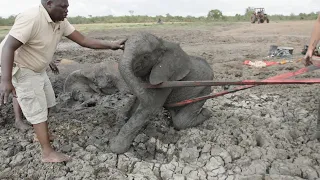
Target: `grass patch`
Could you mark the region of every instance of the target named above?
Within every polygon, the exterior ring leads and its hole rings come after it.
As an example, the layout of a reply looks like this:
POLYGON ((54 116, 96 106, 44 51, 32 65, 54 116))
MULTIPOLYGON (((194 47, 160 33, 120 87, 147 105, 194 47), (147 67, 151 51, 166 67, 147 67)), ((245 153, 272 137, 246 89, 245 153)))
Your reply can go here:
POLYGON ((75 28, 79 31, 85 33, 92 31, 100 31, 114 29, 122 29, 141 28, 153 28, 151 27, 163 28, 171 26, 184 26, 192 23, 178 22, 174 22, 176 23, 165 23, 161 25, 160 25, 156 23, 110 23, 92 24, 74 24, 75 28))
POLYGON ((2 41, 9 31, 11 27, 9 26, 0 26, 0 43, 2 41))
POLYGON ((167 29, 171 28, 178 29, 186 29, 205 28, 209 28, 213 26, 227 26, 233 24, 235 24, 235 22, 165 22, 164 24, 150 23, 111 23, 91 24, 74 24, 75 28, 79 31, 83 33, 86 33, 94 31, 101 31, 115 29, 155 29, 153 28, 160 29, 167 29))
MULTIPOLYGON (((162 25, 161 25, 154 23, 111 23, 91 24, 73 24, 74 27, 79 31, 83 33, 87 33, 93 31, 100 31, 112 29, 120 29, 139 28, 146 28, 155 27, 160 28, 158 27, 164 28, 170 26, 182 26, 190 24, 191 23, 179 22, 175 22, 173 23, 166 23, 162 25)), ((0 41, 4 38, 9 31, 11 27, 12 26, 0 26, 0 41)))
MULTIPOLYGON (((155 28, 159 29, 174 28, 193 28, 206 27, 213 26, 226 25, 233 24, 235 23, 225 22, 165 22, 164 24, 150 23, 103 23, 97 24, 73 24, 75 28, 79 31, 83 33, 87 33, 93 31, 101 31, 113 29, 122 29, 143 28, 155 28)), ((0 26, 0 43, 9 31, 11 27, 12 26, 0 26)))

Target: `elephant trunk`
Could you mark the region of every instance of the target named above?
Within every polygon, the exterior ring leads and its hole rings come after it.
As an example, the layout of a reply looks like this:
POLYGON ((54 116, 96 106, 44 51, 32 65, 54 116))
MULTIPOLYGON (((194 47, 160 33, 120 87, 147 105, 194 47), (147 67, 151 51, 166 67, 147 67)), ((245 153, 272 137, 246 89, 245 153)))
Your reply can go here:
MULTIPOLYGON (((126 55, 129 53, 125 53, 119 64, 119 70, 120 74, 124 80, 131 90, 133 90, 139 87, 142 82, 138 77, 136 77, 133 71, 132 60, 133 59, 132 55, 126 55)), ((138 92, 136 91, 137 92, 132 92, 135 94, 138 92)))
POLYGON ((125 82, 128 86, 131 92, 132 93, 137 96, 141 104, 148 104, 148 102, 151 102, 150 98, 151 97, 147 95, 147 89, 146 89, 140 84, 144 82, 138 77, 134 74, 133 70, 132 59, 133 59, 132 55, 128 55, 125 53, 119 64, 119 68, 120 74, 125 82))

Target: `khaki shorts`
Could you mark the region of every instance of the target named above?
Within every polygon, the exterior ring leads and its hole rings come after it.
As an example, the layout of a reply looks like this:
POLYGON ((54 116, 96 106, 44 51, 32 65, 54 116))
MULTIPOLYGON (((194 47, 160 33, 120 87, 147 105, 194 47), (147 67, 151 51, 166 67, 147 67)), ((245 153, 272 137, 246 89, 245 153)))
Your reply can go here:
POLYGON ((19 68, 12 78, 12 83, 15 88, 18 102, 26 119, 32 124, 38 124, 47 121, 48 112, 48 108, 52 107, 56 105, 55 95, 50 81, 45 71, 41 73, 37 73, 29 69, 25 68, 19 68))

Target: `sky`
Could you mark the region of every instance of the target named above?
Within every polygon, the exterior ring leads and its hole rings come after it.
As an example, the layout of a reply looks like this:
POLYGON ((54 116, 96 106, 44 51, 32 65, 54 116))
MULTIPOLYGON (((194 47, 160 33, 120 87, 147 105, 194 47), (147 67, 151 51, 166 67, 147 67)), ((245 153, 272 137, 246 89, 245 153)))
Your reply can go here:
MULTIPOLYGON (((69 16, 83 16, 88 17, 89 15, 96 16, 104 16, 111 15, 115 16, 130 15, 129 11, 132 10, 134 15, 145 15, 152 16, 169 14, 175 16, 206 16, 209 11, 213 9, 219 9, 225 15, 244 14, 246 7, 264 7, 267 14, 281 14, 286 15, 304 13, 316 12, 320 11, 320 0, 244 0, 69 0, 69 16)), ((7 17, 11 15, 15 15, 25 10, 30 7, 40 4, 40 0, 0 0, 0 17, 7 17)))

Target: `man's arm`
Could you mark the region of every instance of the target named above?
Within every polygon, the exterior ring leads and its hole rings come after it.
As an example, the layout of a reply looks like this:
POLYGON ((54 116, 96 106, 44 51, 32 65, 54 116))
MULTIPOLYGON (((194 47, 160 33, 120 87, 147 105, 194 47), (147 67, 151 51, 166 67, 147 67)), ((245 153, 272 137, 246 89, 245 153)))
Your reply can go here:
POLYGON ((310 42, 308 50, 312 51, 310 50, 312 50, 313 52, 316 47, 320 39, 320 12, 319 14, 313 29, 310 42))
POLYGON ((305 56, 302 61, 305 66, 308 66, 313 64, 312 58, 313 54, 314 51, 316 47, 319 42, 320 38, 320 12, 318 16, 318 17, 314 25, 314 26, 311 37, 308 49, 305 56))
POLYGON ((9 94, 12 92, 14 96, 16 96, 14 88, 12 84, 12 71, 14 59, 14 53, 22 44, 22 43, 13 37, 9 35, 4 45, 2 50, 1 61, 1 75, 0 104, 1 106, 3 103, 7 103, 9 94))
POLYGON ((126 40, 124 40, 117 42, 112 43, 91 38, 86 37, 79 32, 79 31, 76 30, 69 35, 66 37, 69 39, 84 47, 90 48, 93 49, 111 49, 113 50, 122 49, 124 48, 124 44, 126 40))

